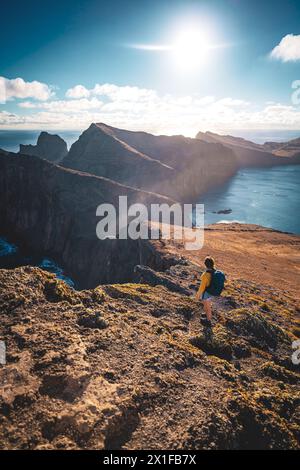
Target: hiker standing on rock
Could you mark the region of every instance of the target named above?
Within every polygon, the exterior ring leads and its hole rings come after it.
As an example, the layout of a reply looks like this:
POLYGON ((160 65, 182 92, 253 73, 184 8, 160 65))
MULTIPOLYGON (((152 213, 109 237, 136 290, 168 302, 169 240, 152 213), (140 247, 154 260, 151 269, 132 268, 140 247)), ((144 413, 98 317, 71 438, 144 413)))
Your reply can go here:
POLYGON ((213 258, 209 256, 207 256, 204 261, 204 264, 206 268, 205 272, 202 273, 201 278, 201 283, 197 293, 195 297, 198 300, 202 300, 204 308, 205 316, 201 315, 201 323, 206 326, 211 327, 212 315, 212 310, 211 303, 212 297, 219 296, 224 288, 225 276, 223 272, 215 269, 215 262, 213 258))

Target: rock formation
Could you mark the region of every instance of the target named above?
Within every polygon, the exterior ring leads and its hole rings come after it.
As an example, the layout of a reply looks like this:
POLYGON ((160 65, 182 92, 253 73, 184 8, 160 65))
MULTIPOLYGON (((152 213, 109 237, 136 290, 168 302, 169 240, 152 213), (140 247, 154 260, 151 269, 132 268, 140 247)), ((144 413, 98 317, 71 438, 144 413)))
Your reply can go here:
POLYGON ((209 144, 179 136, 154 136, 150 134, 120 130, 103 124, 92 124, 72 146, 62 165, 71 168, 116 180, 124 184, 165 195, 179 201, 194 202, 200 194, 210 189, 212 185, 220 184, 233 175, 237 168, 236 159, 232 151, 219 144, 209 144))
POLYGON ((34 251, 48 255, 61 264, 80 287, 93 287, 100 283, 132 279, 133 267, 141 262, 142 256, 151 264, 151 247, 147 242, 141 243, 137 240, 99 240, 96 236, 96 226, 99 219, 96 215, 96 209, 100 203, 110 203, 118 207, 119 195, 128 195, 128 205, 140 201, 148 206, 152 203, 175 202, 162 196, 125 186, 106 178, 94 176, 63 168, 38 158, 18 154, 0 153, 0 218, 1 222, 0 233, 34 251))
POLYGON ((46 160, 57 163, 61 161, 67 155, 68 151, 66 142, 59 136, 50 134, 47 132, 41 132, 39 136, 37 141, 37 145, 26 145, 20 144, 20 153, 26 155, 37 156, 46 160))

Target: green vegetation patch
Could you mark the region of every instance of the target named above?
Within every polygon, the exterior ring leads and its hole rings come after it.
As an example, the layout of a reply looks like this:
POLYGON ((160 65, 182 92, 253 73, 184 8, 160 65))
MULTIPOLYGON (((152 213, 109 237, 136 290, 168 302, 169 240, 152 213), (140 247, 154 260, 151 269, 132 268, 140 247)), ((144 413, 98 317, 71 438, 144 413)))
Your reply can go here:
POLYGON ((226 323, 227 327, 237 334, 252 338, 252 344, 257 347, 276 349, 279 344, 286 343, 290 341, 287 333, 273 322, 267 319, 262 313, 255 311, 250 311, 246 308, 242 308, 231 311, 231 316, 226 323))

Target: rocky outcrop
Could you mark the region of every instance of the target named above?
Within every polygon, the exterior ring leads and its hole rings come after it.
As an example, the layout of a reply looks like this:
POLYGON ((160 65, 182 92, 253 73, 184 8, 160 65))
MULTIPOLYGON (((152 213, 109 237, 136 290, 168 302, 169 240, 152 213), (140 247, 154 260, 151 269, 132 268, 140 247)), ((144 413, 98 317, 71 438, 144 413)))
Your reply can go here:
POLYGON ((28 248, 33 252, 40 252, 58 261, 81 288, 94 286, 100 283, 125 281, 132 278, 134 265, 141 263, 142 257, 144 265, 150 263, 153 258, 151 244, 146 241, 113 239, 99 240, 96 236, 96 226, 99 219, 96 215, 96 208, 103 203, 112 203, 117 209, 119 205, 119 195, 127 195, 129 205, 135 202, 143 202, 148 208, 151 203, 174 202, 162 196, 125 186, 106 178, 94 176, 63 168, 35 157, 16 154, 0 153, 0 233, 28 248))
POLYGON ((296 157, 300 158, 300 138, 296 138, 298 139, 294 139, 287 142, 273 143, 275 142, 265 142, 263 146, 265 147, 263 148, 269 149, 275 155, 282 157, 287 157, 291 158, 296 157))
POLYGON ((20 144, 20 153, 26 155, 38 156, 49 161, 57 163, 61 161, 67 155, 68 151, 66 142, 58 135, 49 134, 48 132, 41 132, 38 138, 36 145, 26 145, 20 144))
POLYGON ((215 143, 219 143, 233 150, 237 158, 239 165, 243 167, 257 166, 259 167, 292 164, 296 164, 300 163, 300 139, 295 139, 285 143, 271 142, 267 142, 263 144, 258 144, 245 139, 228 135, 221 135, 210 132, 199 132, 195 137, 203 142, 215 143))
POLYGON ((232 151, 220 144, 207 144, 195 139, 190 139, 179 136, 154 136, 150 134, 120 130, 100 123, 91 125, 72 146, 68 155, 63 161, 61 165, 68 167, 113 179, 124 184, 165 195, 179 201, 194 202, 200 194, 214 186, 220 184, 233 175, 237 168, 236 159, 232 151))
MULTIPOLYGON (((296 320, 294 299, 277 289, 243 280, 229 281, 215 311, 212 329, 203 328, 199 323, 200 304, 190 297, 173 292, 161 285, 136 284, 108 285, 88 291, 76 292, 50 274, 36 268, 25 267, 12 270, 0 270, 0 305, 1 313, 0 340, 5 340, 7 347, 6 365, 0 365, 0 449, 7 449, 187 449, 299 449, 299 406, 300 402, 299 371, 291 362, 292 323, 296 320), (271 306, 268 312, 260 301, 262 295, 271 306)), ((172 281, 180 287, 181 280, 186 284, 192 281, 193 270, 172 266, 172 281)))
POLYGON ((152 286, 162 285, 171 291, 180 293, 186 295, 191 295, 191 291, 185 287, 181 286, 180 283, 173 280, 171 273, 163 273, 157 272, 149 267, 145 266, 137 265, 134 269, 135 276, 134 277, 135 280, 140 283, 146 283, 152 286))

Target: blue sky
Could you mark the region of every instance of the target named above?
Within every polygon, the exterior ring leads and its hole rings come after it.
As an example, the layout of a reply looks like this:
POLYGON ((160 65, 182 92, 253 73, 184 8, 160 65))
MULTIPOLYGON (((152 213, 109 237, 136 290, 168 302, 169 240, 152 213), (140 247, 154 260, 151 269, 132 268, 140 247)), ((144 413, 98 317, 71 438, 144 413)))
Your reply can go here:
POLYGON ((7 2, 1 8, 2 23, 0 31, 1 44, 0 57, 0 99, 2 94, 0 109, 0 128, 83 128, 91 120, 98 120, 133 129, 141 128, 157 133, 181 132, 191 136, 196 129, 264 128, 283 128, 300 129, 300 107, 291 102, 292 83, 300 78, 300 0, 277 1, 233 0, 188 1, 171 0, 67 1, 28 1, 15 3, 7 2), (195 32, 195 44, 189 44, 189 33, 195 32), (186 38, 183 49, 179 38, 186 38), (70 91, 79 85, 83 86, 75 92, 70 91), (17 78, 22 78, 21 82, 13 82, 17 78), (178 55, 178 43, 181 49, 178 55))

